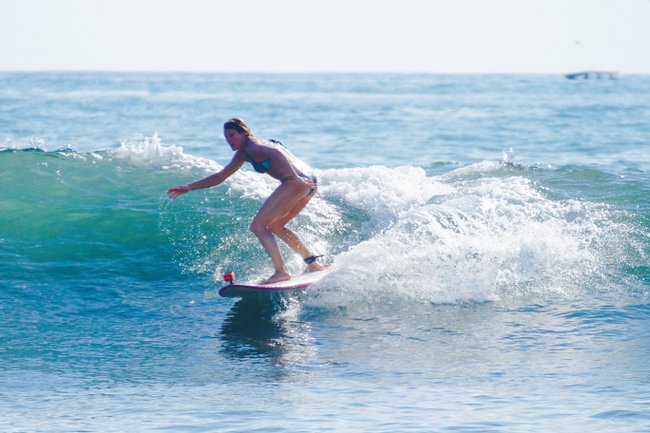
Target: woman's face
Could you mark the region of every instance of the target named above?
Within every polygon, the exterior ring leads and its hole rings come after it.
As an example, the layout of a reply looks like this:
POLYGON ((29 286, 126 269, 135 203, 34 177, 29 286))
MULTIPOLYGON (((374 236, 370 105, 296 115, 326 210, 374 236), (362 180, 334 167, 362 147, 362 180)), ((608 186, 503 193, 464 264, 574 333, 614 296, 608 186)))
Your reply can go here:
POLYGON ((233 129, 224 129, 224 135, 226 140, 230 146, 232 150, 236 151, 240 149, 248 139, 248 136, 233 129))

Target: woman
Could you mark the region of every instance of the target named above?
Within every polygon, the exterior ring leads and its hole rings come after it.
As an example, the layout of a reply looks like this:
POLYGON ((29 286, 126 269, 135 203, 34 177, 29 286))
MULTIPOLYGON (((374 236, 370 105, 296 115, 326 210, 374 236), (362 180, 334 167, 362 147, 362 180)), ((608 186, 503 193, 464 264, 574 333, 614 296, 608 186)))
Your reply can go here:
POLYGON ((306 263, 309 271, 319 271, 325 269, 316 260, 316 256, 312 255, 295 233, 286 227, 287 223, 300 213, 317 191, 316 178, 307 174, 301 168, 308 167, 294 156, 278 142, 258 139, 242 119, 234 118, 224 123, 224 134, 227 142, 235 153, 231 161, 219 172, 190 184, 170 188, 166 193, 173 199, 187 192, 197 189, 212 187, 220 184, 242 167, 245 162, 250 162, 258 173, 266 173, 280 181, 280 186, 266 199, 249 227, 260 241, 273 263, 276 273, 261 283, 266 284, 289 280, 291 276, 286 268, 276 239, 276 235, 291 247, 306 263))

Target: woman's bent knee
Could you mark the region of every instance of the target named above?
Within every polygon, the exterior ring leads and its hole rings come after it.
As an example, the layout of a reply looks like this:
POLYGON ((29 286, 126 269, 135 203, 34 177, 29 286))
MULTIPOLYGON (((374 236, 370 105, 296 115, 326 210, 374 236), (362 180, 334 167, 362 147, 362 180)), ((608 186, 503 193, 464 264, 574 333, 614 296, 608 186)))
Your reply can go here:
POLYGON ((250 225, 249 227, 250 231, 251 231, 257 235, 268 231, 266 224, 258 222, 259 221, 253 221, 250 225))

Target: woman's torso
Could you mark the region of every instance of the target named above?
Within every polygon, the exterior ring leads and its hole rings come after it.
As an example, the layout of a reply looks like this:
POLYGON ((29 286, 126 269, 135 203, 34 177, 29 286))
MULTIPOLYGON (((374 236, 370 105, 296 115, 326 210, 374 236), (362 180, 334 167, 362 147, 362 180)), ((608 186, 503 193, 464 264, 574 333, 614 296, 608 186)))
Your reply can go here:
POLYGON ((271 176, 281 181, 286 181, 298 177, 304 177, 309 176, 310 167, 294 155, 280 143, 274 140, 263 140, 265 141, 252 142, 243 152, 244 159, 252 164, 254 170, 260 173, 267 173, 271 176))

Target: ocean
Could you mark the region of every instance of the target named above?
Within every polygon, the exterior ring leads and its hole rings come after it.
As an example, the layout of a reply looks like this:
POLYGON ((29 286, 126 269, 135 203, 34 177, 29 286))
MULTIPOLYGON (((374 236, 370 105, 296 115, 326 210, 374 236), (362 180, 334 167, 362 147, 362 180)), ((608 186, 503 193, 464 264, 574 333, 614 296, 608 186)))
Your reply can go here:
MULTIPOLYGON (((0 73, 0 432, 168 431, 173 432, 650 432, 650 76, 621 75, 615 80, 569 80, 556 75, 310 74, 64 73, 0 73), (319 284, 303 292, 267 300, 247 301, 219 297, 222 273, 234 271, 239 280, 259 280, 272 274, 272 265, 248 227, 258 208, 278 183, 246 166, 222 185, 168 200, 165 189, 217 172, 233 155, 223 137, 222 123, 230 117, 243 117, 258 136, 278 139, 315 169, 320 193, 290 225, 333 269, 319 284)), ((301 259, 282 247, 288 267, 294 275, 303 271, 301 259)))

